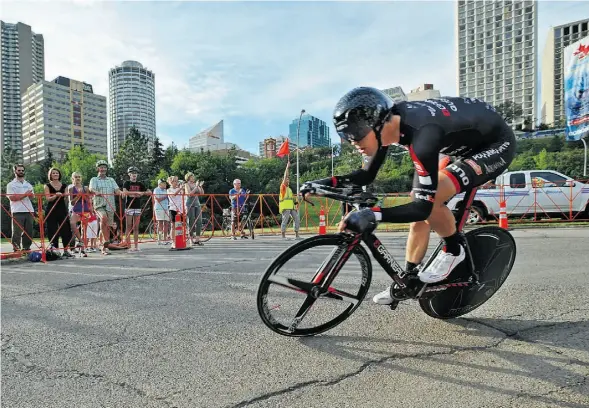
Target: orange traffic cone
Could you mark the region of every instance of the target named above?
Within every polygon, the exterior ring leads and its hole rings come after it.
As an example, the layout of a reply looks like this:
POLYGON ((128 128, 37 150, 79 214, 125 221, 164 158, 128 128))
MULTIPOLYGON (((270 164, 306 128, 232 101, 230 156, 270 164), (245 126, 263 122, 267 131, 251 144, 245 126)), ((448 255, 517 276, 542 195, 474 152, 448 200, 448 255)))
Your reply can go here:
POLYGON ((503 201, 500 201, 500 210, 499 223, 499 227, 504 229, 508 229, 508 223, 506 209, 506 204, 505 200, 501 200, 503 201))
POLYGON ((325 214, 323 207, 322 206, 320 210, 319 221, 319 234, 321 235, 325 235, 326 233, 326 224, 325 219, 326 221, 325 214))
POLYGON ((174 248, 170 248, 170 251, 181 250, 189 250, 193 248, 186 246, 186 239, 184 231, 184 227, 181 215, 177 213, 175 217, 175 239, 174 248))

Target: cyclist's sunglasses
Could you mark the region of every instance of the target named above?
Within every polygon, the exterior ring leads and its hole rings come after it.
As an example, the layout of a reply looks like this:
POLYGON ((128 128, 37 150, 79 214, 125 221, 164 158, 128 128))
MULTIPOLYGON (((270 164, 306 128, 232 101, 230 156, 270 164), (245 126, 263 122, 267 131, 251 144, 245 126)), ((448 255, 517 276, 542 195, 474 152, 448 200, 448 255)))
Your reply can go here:
POLYGON ((358 120, 351 124, 348 118, 349 112, 347 112, 344 118, 335 124, 336 130, 339 136, 344 140, 348 142, 358 142, 365 138, 373 130, 377 136, 379 135, 381 130, 389 116, 379 122, 373 126, 371 126, 364 120, 358 120))

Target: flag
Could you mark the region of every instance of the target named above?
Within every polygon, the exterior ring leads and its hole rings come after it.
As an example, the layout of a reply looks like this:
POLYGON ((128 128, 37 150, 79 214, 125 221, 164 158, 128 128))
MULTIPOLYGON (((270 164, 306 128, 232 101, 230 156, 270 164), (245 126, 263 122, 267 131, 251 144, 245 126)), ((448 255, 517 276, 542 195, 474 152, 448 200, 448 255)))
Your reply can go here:
POLYGON ((288 138, 282 145, 277 154, 278 157, 282 157, 286 155, 289 155, 289 143, 288 138))

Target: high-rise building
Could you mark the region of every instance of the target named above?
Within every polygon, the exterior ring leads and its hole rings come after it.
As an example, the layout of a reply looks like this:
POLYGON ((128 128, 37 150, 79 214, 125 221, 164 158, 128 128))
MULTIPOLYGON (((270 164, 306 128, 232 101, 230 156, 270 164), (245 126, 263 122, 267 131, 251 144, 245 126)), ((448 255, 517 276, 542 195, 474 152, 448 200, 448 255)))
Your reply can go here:
POLYGON ((564 114, 564 101, 563 97, 564 93, 564 82, 563 77, 564 67, 563 54, 565 47, 589 35, 588 27, 589 19, 585 19, 550 28, 543 53, 542 57, 541 80, 541 107, 540 122, 550 125, 555 125, 560 127, 564 126, 565 115, 564 114))
POLYGON ((189 149, 193 151, 197 152, 201 150, 210 150, 211 147, 224 144, 224 123, 222 119, 221 121, 208 128, 201 131, 194 136, 189 139, 189 149))
POLYGON ((21 23, 12 24, 0 21, 1 41, 0 57, 1 63, 0 112, 0 145, 2 149, 10 148, 16 151, 22 157, 22 133, 21 100, 22 96, 31 85, 44 79, 44 40, 42 34, 35 34, 28 25, 21 23))
POLYGON ((131 127, 135 126, 150 142, 154 140, 156 136, 155 86, 155 74, 136 61, 124 61, 121 66, 117 66, 109 71, 109 102, 110 110, 109 115, 110 119, 109 144, 109 159, 111 160, 115 157, 123 143, 131 127))
POLYGON ((51 82, 43 81, 30 86, 22 97, 22 115, 23 157, 24 163, 33 163, 43 160, 50 150, 55 159, 61 160, 70 149, 77 145, 83 145, 89 153, 107 155, 107 120, 106 97, 94 94, 92 85, 60 76, 51 82))
MULTIPOLYGON (((329 147, 330 145, 329 128, 326 122, 309 114, 303 114, 300 121, 299 140, 298 144, 301 148, 308 147, 329 147)), ((293 120, 289 127, 289 139, 295 144, 297 144, 297 129, 299 120, 298 118, 293 120)))
POLYGON ((504 1, 488 2, 468 0, 458 0, 457 5, 457 23, 456 30, 458 61, 458 80, 457 89, 460 96, 479 97, 495 106, 509 99, 522 107, 523 115, 516 122, 521 122, 527 118, 534 122, 536 121, 536 101, 537 93, 536 86, 537 66, 536 62, 538 5, 535 1, 504 1))
MULTIPOLYGON (((259 143, 259 157, 270 158, 276 157, 276 153, 277 153, 288 138, 289 137, 283 136, 279 136, 275 138, 271 137, 267 138, 260 142, 259 143)), ((296 147, 296 142, 295 144, 292 139, 289 142, 289 150, 292 152, 296 147)))
POLYGON ((440 98, 441 96, 439 90, 434 89, 433 84, 423 84, 417 88, 413 89, 410 93, 407 94, 407 101, 422 101, 427 99, 440 98))

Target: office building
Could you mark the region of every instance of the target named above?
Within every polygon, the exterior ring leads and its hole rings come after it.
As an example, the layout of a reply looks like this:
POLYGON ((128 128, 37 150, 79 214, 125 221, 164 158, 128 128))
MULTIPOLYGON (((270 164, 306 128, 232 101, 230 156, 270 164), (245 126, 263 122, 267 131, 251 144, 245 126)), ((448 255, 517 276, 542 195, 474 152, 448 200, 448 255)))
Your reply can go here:
POLYGON ((394 102, 407 101, 408 99, 406 95, 402 89, 402 87, 398 86, 399 87, 394 87, 381 90, 390 97, 394 102))
POLYGON ((564 126, 565 117, 564 112, 564 88, 563 90, 564 80, 563 76, 564 70, 564 66, 563 55, 565 47, 589 35, 588 27, 589 19, 585 19, 550 28, 542 56, 541 67, 541 105, 540 122, 549 125, 560 127, 564 126))
POLYGON ((110 119, 109 140, 109 159, 111 160, 115 157, 125 140, 130 128, 134 126, 147 137, 149 142, 153 141, 156 136, 155 85, 155 74, 136 61, 124 61, 121 66, 117 66, 109 71, 109 102, 110 110, 109 115, 110 119))
POLYGON ((223 120, 222 120, 210 127, 201 131, 194 136, 189 139, 189 149, 192 151, 198 152, 202 150, 215 150, 214 146, 220 145, 224 145, 224 124, 223 120))
MULTIPOLYGON (((300 122, 299 141, 298 145, 302 148, 307 147, 315 148, 318 147, 329 147, 330 145, 329 128, 326 122, 307 113, 302 115, 300 122)), ((295 144, 297 144, 297 131, 299 120, 299 118, 295 118, 289 126, 289 139, 295 144)))
POLYGON ((23 157, 24 163, 35 163, 43 160, 50 150, 55 160, 62 160, 67 152, 76 145, 83 145, 89 153, 107 156, 107 118, 106 97, 94 94, 92 85, 60 76, 51 82, 43 81, 30 86, 23 96, 22 101, 22 115, 23 157))
POLYGON ((406 95, 408 101, 422 101, 427 99, 440 98, 441 96, 439 90, 434 89, 433 84, 423 84, 416 89, 411 90, 411 92, 406 95))
POLYGON ((1 66, 0 107, 0 145, 3 149, 10 148, 14 150, 22 157, 22 131, 21 102, 22 96, 30 86, 44 79, 44 68, 45 64, 44 53, 44 40, 42 34, 35 34, 29 26, 20 22, 13 24, 0 21, 1 48, 0 53, 1 66))
POLYGON ((534 122, 536 117, 535 113, 537 92, 536 88, 537 67, 536 63, 538 4, 531 0, 512 2, 488 2, 459 0, 456 5, 457 19, 456 31, 458 58, 458 80, 457 89, 460 96, 478 97, 496 105, 508 100, 522 106, 523 115, 514 122, 521 123, 527 118, 534 122))

